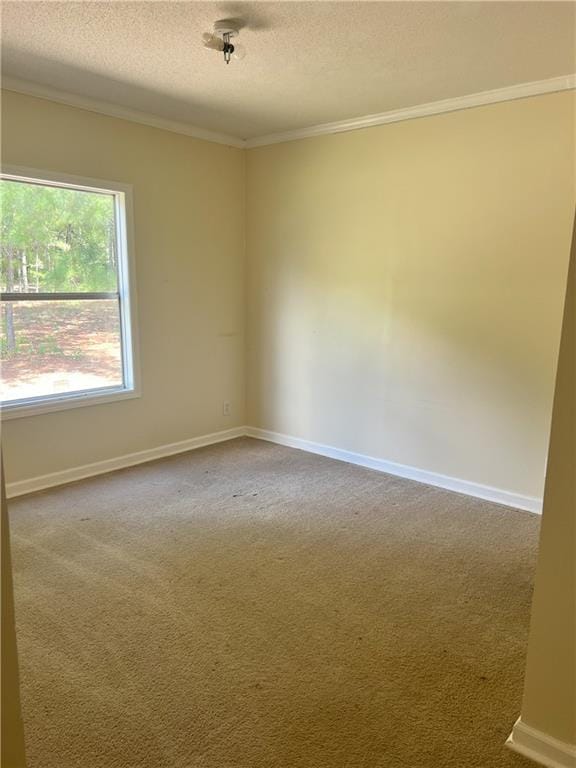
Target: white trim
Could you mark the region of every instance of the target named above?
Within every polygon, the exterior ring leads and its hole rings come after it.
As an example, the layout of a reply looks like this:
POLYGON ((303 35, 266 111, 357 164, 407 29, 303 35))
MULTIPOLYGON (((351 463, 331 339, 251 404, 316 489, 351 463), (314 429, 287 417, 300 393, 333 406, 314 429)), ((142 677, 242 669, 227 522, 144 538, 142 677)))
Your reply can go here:
POLYGON ((141 393, 135 264, 136 266, 133 214, 133 185, 120 182, 80 176, 29 167, 2 164, 0 171, 1 177, 49 186, 113 195, 115 212, 116 238, 118 253, 118 291, 120 299, 120 312, 123 385, 119 387, 98 387, 88 390, 36 397, 0 404, 0 418, 4 420, 27 417, 84 406, 96 405, 139 397, 141 393))
POLYGON ((506 743, 510 749, 549 768, 576 768, 576 746, 559 740, 522 722, 521 718, 518 718, 506 743))
POLYGON ((109 116, 188 136, 207 141, 239 148, 243 148, 245 143, 242 139, 201 128, 185 122, 176 121, 116 104, 65 91, 18 78, 4 76, 1 81, 3 89, 63 104, 109 116))
POLYGON ((103 388, 65 393, 52 396, 39 397, 27 400, 16 401, 6 404, 0 404, 0 418, 1 422, 22 418, 26 418, 81 407, 86 407, 110 403, 130 399, 138 398, 142 395, 139 390, 123 388, 103 388))
POLYGON ((105 180, 100 178, 80 176, 46 169, 2 163, 1 170, 2 175, 20 177, 32 183, 36 182, 40 185, 62 187, 72 187, 82 191, 114 194, 119 191, 128 194, 132 193, 132 185, 117 181, 105 180))
POLYGON ((7 496, 11 498, 91 477, 202 447, 244 436, 267 441, 335 459, 407 479, 511 507, 539 514, 542 508, 542 500, 479 484, 360 454, 263 429, 247 426, 242 426, 138 452, 57 472, 7 484, 7 496))
POLYGON ((244 436, 245 432, 245 427, 234 428, 193 438, 182 441, 81 466, 28 479, 7 484, 7 498, 12 498, 107 473, 189 451, 244 436))
POLYGON ((306 451, 390 474, 470 496, 479 498, 518 509, 540 514, 542 509, 542 499, 523 495, 413 467, 365 455, 271 431, 252 427, 246 427, 245 435, 251 437, 306 451))
POLYGON ((576 74, 568 74, 563 76, 505 87, 385 112, 334 122, 319 124, 303 128, 245 139, 204 129, 184 122, 171 120, 145 112, 21 79, 8 76, 2 78, 2 89, 36 97, 188 136, 234 147, 247 149, 306 138, 355 130, 497 103, 567 90, 576 89, 576 74))
POLYGON ((564 76, 506 87, 400 109, 341 121, 315 125, 306 128, 267 135, 247 140, 245 144, 246 148, 252 148, 301 139, 350 131, 472 108, 502 102, 562 91, 576 89, 576 73, 564 76))
POLYGON ((130 378, 126 382, 129 388, 138 397, 141 392, 141 374, 140 363, 139 326, 137 307, 136 252, 134 220, 133 185, 122 184, 122 189, 116 199, 116 219, 118 251, 124 256, 118 259, 118 277, 120 296, 122 329, 121 330, 123 366, 126 377, 126 371, 130 378))

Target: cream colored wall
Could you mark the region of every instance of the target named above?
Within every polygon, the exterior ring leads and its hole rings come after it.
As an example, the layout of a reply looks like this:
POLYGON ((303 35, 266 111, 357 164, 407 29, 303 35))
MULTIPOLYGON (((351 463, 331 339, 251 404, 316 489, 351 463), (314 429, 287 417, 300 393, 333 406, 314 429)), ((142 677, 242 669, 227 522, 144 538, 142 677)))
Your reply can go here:
POLYGON ((12 482, 194 437, 244 423, 244 151, 5 91, 3 95, 3 162, 133 184, 134 195, 136 272, 142 377, 142 398, 3 422, 3 441, 7 480, 12 482), (232 416, 224 417, 221 410, 224 399, 232 403, 232 416))
POLYGON ((576 401, 576 234, 575 230, 567 292, 555 395, 536 582, 532 611, 522 715, 522 722, 576 748, 576 401))
POLYGON ((5 481, 1 455, 0 458, 0 486, 1 582, 1 638, 0 642, 1 654, 1 702, 0 765, 4 768, 25 768, 26 763, 23 722, 21 710, 19 669, 15 621, 9 521, 5 491, 5 481))
POLYGON ((574 94, 562 93, 473 109, 445 115, 250 150, 247 159, 248 338, 248 422, 259 427, 530 496, 541 496, 574 203, 574 94))
POLYGON ((530 496, 541 496, 574 190, 574 94, 555 94, 359 131, 242 151, 6 91, 3 102, 3 156, 4 162, 128 182, 134 185, 137 275, 143 397, 133 400, 5 422, 2 428, 9 483, 247 423, 530 496), (249 415, 244 415, 244 305, 250 323, 246 360, 249 373, 249 415), (244 162, 246 158, 247 286, 244 295, 244 162), (232 401, 233 417, 222 416, 224 399, 232 401))

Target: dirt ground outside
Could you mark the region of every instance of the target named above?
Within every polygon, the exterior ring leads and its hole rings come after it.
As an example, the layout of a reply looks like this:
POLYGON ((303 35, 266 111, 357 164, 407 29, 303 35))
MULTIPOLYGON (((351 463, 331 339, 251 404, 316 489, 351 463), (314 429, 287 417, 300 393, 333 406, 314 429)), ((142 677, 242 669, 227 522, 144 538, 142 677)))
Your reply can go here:
POLYGON ((121 343, 118 304, 116 300, 83 300, 79 301, 46 301, 13 302, 14 347, 10 349, 7 333, 7 302, 2 302, 0 346, 1 357, 0 397, 2 401, 90 389, 99 387, 120 386, 122 382, 121 343))

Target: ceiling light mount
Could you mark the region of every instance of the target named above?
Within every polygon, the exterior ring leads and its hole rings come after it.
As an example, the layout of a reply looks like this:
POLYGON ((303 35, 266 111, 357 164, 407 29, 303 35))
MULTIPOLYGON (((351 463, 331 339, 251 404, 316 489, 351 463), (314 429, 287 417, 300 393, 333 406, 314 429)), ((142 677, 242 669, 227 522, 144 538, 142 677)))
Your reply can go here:
POLYGON ((219 51, 223 53, 225 63, 229 64, 232 57, 236 59, 242 59, 245 55, 245 48, 240 44, 231 42, 232 39, 238 36, 240 29, 240 24, 236 21, 228 19, 216 21, 213 27, 213 32, 204 33, 202 37, 205 48, 219 51))

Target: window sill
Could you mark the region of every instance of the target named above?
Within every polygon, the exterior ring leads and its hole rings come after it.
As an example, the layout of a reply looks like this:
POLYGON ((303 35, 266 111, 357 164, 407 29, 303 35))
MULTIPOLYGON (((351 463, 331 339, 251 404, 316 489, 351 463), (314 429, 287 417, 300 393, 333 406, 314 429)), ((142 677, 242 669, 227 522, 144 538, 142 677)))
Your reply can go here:
POLYGON ((2 421, 39 415, 81 407, 100 405, 140 397, 140 391, 134 388, 129 389, 119 388, 106 390, 92 390, 70 394, 49 396, 28 401, 21 401, 8 404, 0 404, 0 414, 2 421))

